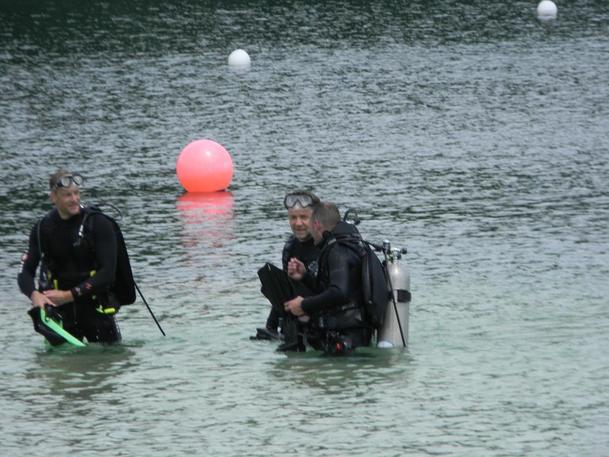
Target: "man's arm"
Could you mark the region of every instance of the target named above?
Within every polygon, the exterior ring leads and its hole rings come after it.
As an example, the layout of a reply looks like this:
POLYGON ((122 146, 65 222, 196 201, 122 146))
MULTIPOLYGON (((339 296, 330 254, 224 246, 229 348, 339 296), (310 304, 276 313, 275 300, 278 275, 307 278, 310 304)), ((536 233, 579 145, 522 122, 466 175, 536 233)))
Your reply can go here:
POLYGON ((32 306, 39 307, 43 307, 48 304, 54 306, 54 303, 47 297, 35 289, 35 277, 37 268, 41 257, 38 240, 38 225, 40 222, 33 226, 30 233, 28 250, 22 254, 20 269, 17 278, 18 284, 21 292, 31 300, 32 306))
POLYGON ((35 289, 35 278, 36 270, 40 261, 40 254, 37 239, 37 223, 32 228, 30 233, 28 249, 21 257, 21 263, 17 278, 18 284, 20 289, 23 294, 30 298, 35 289))
POLYGON ((328 255, 329 283, 327 288, 320 293, 316 295, 304 298, 301 304, 302 310, 307 314, 311 314, 319 311, 323 309, 330 309, 348 303, 350 299, 350 293, 349 272, 351 268, 348 257, 344 255, 339 248, 332 248, 328 255))

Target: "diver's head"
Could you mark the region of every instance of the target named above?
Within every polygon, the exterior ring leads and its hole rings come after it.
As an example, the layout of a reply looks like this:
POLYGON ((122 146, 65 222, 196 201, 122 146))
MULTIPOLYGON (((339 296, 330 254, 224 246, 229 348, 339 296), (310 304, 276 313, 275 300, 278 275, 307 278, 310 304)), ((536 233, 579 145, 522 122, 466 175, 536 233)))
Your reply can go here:
POLYGON ((339 211, 337 207, 334 203, 326 202, 319 202, 313 206, 310 223, 310 231, 315 243, 318 244, 323 238, 323 233, 326 231, 330 231, 334 229, 341 219, 339 211))
POLYGON ((80 174, 71 172, 64 169, 59 169, 49 177, 50 197, 51 201, 58 211, 61 219, 68 219, 80 212, 80 188, 84 182, 84 178, 80 174))
POLYGON ((316 195, 307 191, 294 191, 286 195, 284 199, 284 205, 288 212, 288 220, 292 231, 295 237, 301 241, 307 240, 311 235, 309 229, 313 205, 320 201, 316 195))

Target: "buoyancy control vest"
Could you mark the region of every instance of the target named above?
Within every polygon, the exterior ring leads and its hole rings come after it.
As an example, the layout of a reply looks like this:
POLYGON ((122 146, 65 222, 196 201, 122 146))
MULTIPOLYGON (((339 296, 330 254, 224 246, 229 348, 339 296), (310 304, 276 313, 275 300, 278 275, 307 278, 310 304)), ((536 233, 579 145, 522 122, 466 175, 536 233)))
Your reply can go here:
POLYGON ((316 317, 321 328, 336 329, 366 327, 362 305, 362 295, 360 279, 361 275, 360 235, 352 224, 341 222, 332 231, 324 233, 324 240, 321 244, 321 250, 318 264, 317 287, 321 294, 308 300, 308 305, 310 311, 317 310, 316 317), (332 264, 338 260, 339 264, 332 264), (345 275, 340 277, 335 275, 345 275))
MULTIPOLYGON (((93 230, 93 223, 94 217, 89 217, 93 214, 98 214, 108 219, 112 224, 116 238, 116 268, 114 281, 111 288, 121 306, 128 305, 134 303, 136 296, 135 285, 126 244, 120 227, 115 219, 102 212, 101 209, 95 206, 83 207, 84 215, 79 232, 79 237, 84 237, 93 230)), ((95 248, 94 243, 90 242, 91 249, 95 248)))
MULTIPOLYGON (((81 207, 82 216, 76 240, 73 244, 74 249, 90 253, 94 256, 95 251, 94 224, 95 219, 94 215, 98 215, 110 220, 116 240, 116 263, 115 276, 108 291, 115 297, 120 306, 131 304, 135 301, 136 296, 133 276, 127 249, 121 229, 116 220, 106 214, 97 206, 81 207)), ((40 220, 37 227, 38 248, 41 256, 40 275, 39 283, 41 289, 52 288, 54 281, 58 282, 58 276, 51 261, 47 258, 41 235, 41 227, 46 218, 50 217, 54 210, 40 220)), ((96 272, 92 270, 73 272, 74 280, 80 281, 96 272)))
POLYGON ((385 266, 371 248, 368 242, 363 239, 353 224, 353 231, 342 230, 338 233, 334 233, 334 237, 329 243, 338 243, 352 250, 361 259, 361 279, 358 289, 360 292, 360 305, 362 310, 364 323, 375 329, 380 329, 383 324, 387 307, 391 296, 391 289, 389 285, 388 275, 385 266))

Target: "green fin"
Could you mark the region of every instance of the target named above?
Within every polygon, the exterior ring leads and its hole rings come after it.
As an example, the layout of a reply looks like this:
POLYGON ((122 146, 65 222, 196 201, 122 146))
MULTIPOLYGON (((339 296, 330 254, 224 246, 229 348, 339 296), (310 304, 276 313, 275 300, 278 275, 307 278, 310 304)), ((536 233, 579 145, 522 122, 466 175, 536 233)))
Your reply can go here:
POLYGON ((46 311, 40 307, 40 315, 42 323, 63 338, 69 343, 75 346, 79 347, 83 347, 87 346, 85 343, 75 337, 65 330, 63 329, 61 325, 51 318, 47 316, 46 311))

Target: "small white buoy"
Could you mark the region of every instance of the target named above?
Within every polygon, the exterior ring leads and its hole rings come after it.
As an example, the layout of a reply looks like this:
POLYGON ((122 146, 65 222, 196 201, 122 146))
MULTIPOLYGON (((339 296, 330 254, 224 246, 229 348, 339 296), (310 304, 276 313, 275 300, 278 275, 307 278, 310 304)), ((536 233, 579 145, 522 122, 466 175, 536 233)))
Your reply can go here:
POLYGON ((557 8, 554 2, 550 0, 542 0, 537 7, 537 18, 543 21, 547 21, 555 19, 557 15, 557 8))
POLYGON ((379 341, 377 345, 378 348, 382 348, 386 349, 389 348, 393 348, 394 346, 391 342, 387 341, 379 341))
POLYGON ((232 52, 231 53, 228 58, 228 64, 231 66, 245 67, 250 66, 251 60, 248 54, 245 50, 241 49, 237 49, 232 52))

